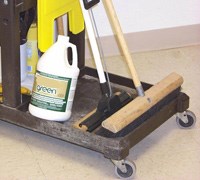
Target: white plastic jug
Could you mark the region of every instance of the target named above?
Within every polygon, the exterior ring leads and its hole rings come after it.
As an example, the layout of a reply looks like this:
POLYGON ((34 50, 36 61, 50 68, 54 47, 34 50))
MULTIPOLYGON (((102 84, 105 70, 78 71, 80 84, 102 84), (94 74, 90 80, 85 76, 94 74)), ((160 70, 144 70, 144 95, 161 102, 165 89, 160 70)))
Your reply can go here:
POLYGON ((71 115, 71 111, 79 72, 77 56, 77 51, 76 46, 69 42, 69 37, 59 35, 57 42, 48 49, 42 56, 39 60, 37 66, 37 71, 35 77, 34 85, 33 87, 31 100, 29 106, 29 112, 34 116, 48 120, 55 121, 65 121, 69 119, 71 115), (67 51, 68 47, 72 49, 72 65, 69 64, 67 56, 67 51))

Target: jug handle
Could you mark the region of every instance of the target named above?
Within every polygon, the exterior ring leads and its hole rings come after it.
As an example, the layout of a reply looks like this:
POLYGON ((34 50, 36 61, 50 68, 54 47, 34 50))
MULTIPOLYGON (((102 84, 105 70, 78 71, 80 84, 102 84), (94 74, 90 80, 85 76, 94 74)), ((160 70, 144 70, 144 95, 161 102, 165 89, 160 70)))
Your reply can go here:
POLYGON ((69 64, 67 56, 67 49, 70 48, 72 49, 72 65, 70 66, 74 67, 78 67, 78 62, 77 49, 76 45, 72 44, 73 43, 68 43, 68 46, 65 53, 65 58, 67 62, 68 66, 69 64))

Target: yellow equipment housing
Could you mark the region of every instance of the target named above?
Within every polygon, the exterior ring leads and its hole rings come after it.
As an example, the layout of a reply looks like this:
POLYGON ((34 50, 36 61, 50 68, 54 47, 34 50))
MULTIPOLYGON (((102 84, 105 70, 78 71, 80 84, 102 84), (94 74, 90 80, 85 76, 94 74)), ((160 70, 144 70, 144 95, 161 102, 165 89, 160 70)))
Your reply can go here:
POLYGON ((54 20, 58 17, 63 15, 67 13, 68 15, 69 23, 69 29, 73 34, 77 34, 84 30, 84 21, 80 5, 78 0, 39 0, 37 1, 38 21, 38 47, 40 51, 45 52, 54 42, 54 20))

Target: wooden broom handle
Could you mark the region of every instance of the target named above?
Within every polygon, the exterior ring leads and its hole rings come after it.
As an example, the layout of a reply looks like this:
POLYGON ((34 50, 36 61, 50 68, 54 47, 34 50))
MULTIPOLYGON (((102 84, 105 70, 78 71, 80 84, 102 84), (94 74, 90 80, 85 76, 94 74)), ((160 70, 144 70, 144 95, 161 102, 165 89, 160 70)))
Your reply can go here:
POLYGON ((115 31, 117 38, 119 42, 119 44, 125 57, 126 62, 129 68, 133 81, 134 84, 136 88, 138 87, 142 87, 141 84, 140 79, 139 81, 138 75, 134 66, 131 55, 128 49, 128 47, 126 43, 125 38, 124 38, 122 30, 113 5, 112 0, 104 0, 103 3, 109 18, 110 18, 111 24, 113 26, 113 30, 115 31))
POLYGON ((60 17, 59 17, 56 19, 57 25, 58 34, 60 35, 64 35, 64 30, 63 23, 63 19, 61 15, 60 17))

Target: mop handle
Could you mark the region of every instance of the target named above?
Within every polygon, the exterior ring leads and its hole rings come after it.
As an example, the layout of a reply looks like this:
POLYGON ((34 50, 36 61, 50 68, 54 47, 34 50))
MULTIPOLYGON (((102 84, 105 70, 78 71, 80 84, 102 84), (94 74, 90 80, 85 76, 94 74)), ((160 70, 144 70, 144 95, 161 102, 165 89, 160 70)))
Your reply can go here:
POLYGON ((63 23, 63 19, 61 15, 60 17, 59 17, 56 19, 58 32, 59 35, 64 35, 64 30, 63 23))
POLYGON ((128 47, 126 43, 125 38, 124 38, 122 30, 113 5, 112 0, 104 0, 103 3, 107 13, 109 16, 111 23, 112 24, 116 34, 117 38, 119 42, 119 44, 125 57, 126 62, 129 68, 133 81, 134 84, 136 88, 137 92, 139 96, 144 96, 144 91, 143 89, 134 65, 132 59, 131 55, 128 49, 128 47))
POLYGON ((98 47, 96 40, 95 33, 93 27, 88 10, 85 9, 83 2, 83 0, 80 0, 80 3, 81 7, 85 22, 86 26, 86 28, 90 43, 92 51, 94 58, 95 63, 97 70, 97 71, 99 78, 101 84, 102 82, 102 84, 106 82, 106 80, 102 64, 100 55, 98 47))

